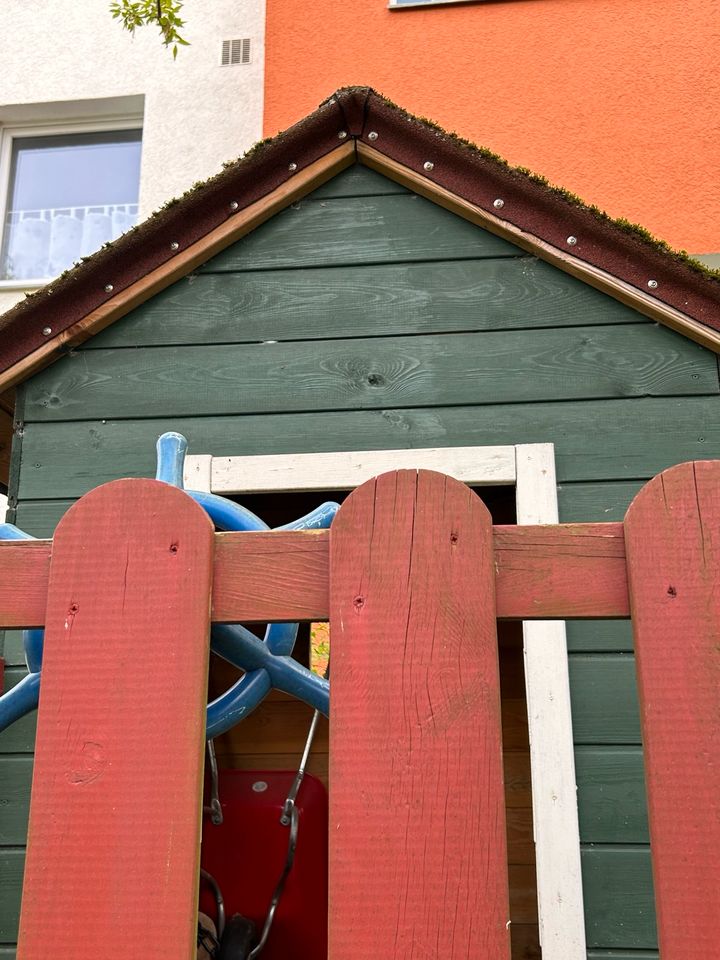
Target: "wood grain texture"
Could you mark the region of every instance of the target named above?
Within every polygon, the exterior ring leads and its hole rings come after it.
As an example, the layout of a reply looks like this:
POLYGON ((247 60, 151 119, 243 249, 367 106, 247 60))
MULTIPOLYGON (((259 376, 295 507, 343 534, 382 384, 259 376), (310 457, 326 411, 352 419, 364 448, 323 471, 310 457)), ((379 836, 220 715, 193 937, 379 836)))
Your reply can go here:
MULTIPOLYGON (((586 960, 586 950, 575 771, 565 624, 560 620, 523 621, 523 645, 529 740, 531 760, 534 834, 536 847, 539 938, 542 943, 544 960, 586 960)), ((516 446, 516 519, 518 524, 558 524, 558 507, 554 452, 551 444, 516 446)), ((535 593, 540 593, 538 581, 534 580, 535 593)), ((557 548, 556 553, 564 553, 564 548, 557 548)), ((569 568, 574 561, 566 559, 569 568)))
POLYGON ((39 625, 44 622, 48 579, 50 567, 50 541, 0 541, 0 628, 33 625, 39 625))
POLYGON ((30 792, 33 763, 32 757, 16 756, 0 756, 0 845, 24 845, 26 841, 30 792))
POLYGON ((66 350, 83 342, 188 273, 241 236, 253 230, 275 214, 316 187, 353 162, 354 149, 352 143, 345 143, 302 169, 264 197, 239 211, 191 246, 180 250, 171 258, 124 289, 120 290, 90 313, 5 371, 0 376, 0 391, 21 383, 52 362, 66 350))
MULTIPOLYGON (((494 543, 497 615, 501 619, 591 618, 605 616, 625 617, 628 613, 624 539, 621 524, 573 524, 540 526, 495 526, 491 532, 494 543)), ((222 533, 214 535, 214 574, 212 619, 219 622, 282 620, 327 620, 329 611, 328 551, 331 535, 326 531, 278 531, 243 533, 222 533)), ((0 627, 42 626, 45 621, 45 606, 52 541, 0 543, 0 627)))
POLYGON ((82 349, 232 342, 250 342, 443 333, 477 330, 500 330, 638 323, 638 315, 610 298, 530 257, 431 262, 247 272, 239 274, 192 274, 146 302, 122 320, 86 342, 82 349))
POLYGON ((720 352, 720 335, 717 331, 671 307, 646 292, 589 263, 571 255, 566 248, 560 249, 524 231, 510 222, 475 205, 429 180, 421 174, 385 156, 365 143, 357 143, 359 161, 458 215, 499 237, 505 238, 519 247, 612 296, 643 314, 681 332, 714 351, 720 352))
POLYGON ((642 750, 640 746, 609 747, 583 745, 575 748, 575 760, 578 794, 577 793, 581 838, 586 843, 649 843, 642 750))
POLYGON ((394 196, 346 198, 319 203, 311 200, 299 201, 272 218, 262 229, 249 234, 201 266, 201 272, 234 272, 245 270, 295 268, 301 267, 504 256, 513 257, 521 255, 517 247, 459 220, 436 205, 410 193, 405 196, 394 196))
POLYGON ((403 195, 409 192, 405 187, 360 164, 355 163, 307 196, 315 200, 324 200, 341 197, 375 196, 396 194, 403 195))
POLYGON ((447 958, 508 958, 510 954, 505 814, 503 799, 499 683, 493 597, 491 521, 484 505, 462 484, 431 472, 402 471, 385 475, 358 488, 343 505, 332 528, 332 629, 335 638, 331 711, 330 908, 330 954, 336 960, 390 956, 398 960, 416 955, 417 946, 433 954, 440 943, 447 958), (378 647, 383 646, 382 670, 377 667, 378 647))
POLYGON ((607 948, 657 949, 657 944, 650 850, 648 846, 636 845, 607 847, 584 846, 581 852, 586 902, 592 903, 592 911, 586 918, 588 948, 607 948))
POLYGON ((718 643, 720 604, 717 588, 717 573, 720 562, 720 462, 700 462, 673 467, 651 481, 633 501, 625 521, 629 549, 628 564, 648 791, 649 818, 658 919, 659 946, 663 960, 700 960, 716 951, 720 895, 720 647, 718 643))
POLYGON ((618 328, 612 326, 462 334, 327 341, 320 346, 310 342, 148 348, 133 350, 94 350, 69 355, 28 383, 25 404, 25 421, 59 421, 94 418, 223 415, 382 408, 389 406, 414 407, 606 398, 706 394, 719 392, 715 356, 676 334, 641 323, 618 328))
POLYGON ((43 674, 18 951, 20 960, 51 956, 60 960, 83 960, 103 956, 109 960, 143 952, 147 945, 146 903, 153 901, 153 953, 160 958, 190 957, 194 948, 200 832, 199 801, 202 783, 213 527, 204 512, 179 490, 154 481, 121 480, 92 492, 68 512, 55 533, 48 595, 43 674), (127 665, 143 660, 144 674, 128 678, 127 665))
POLYGON ((13 418, 11 414, 0 408, 0 483, 7 487, 9 480, 9 473, 13 434, 13 418))
POLYGON ((629 654, 570 654, 569 661, 574 740, 576 744, 637 745, 641 743, 634 657, 629 654))
POLYGON ((0 850, 0 942, 13 943, 17 934, 17 919, 20 906, 23 874, 25 858, 25 850, 20 848, 6 848, 0 850))
POLYGON ((21 499, 78 497, 100 483, 122 476, 155 476, 155 440, 164 431, 177 430, 187 437, 192 451, 222 456, 309 452, 554 442, 558 481, 648 478, 676 462, 707 456, 720 456, 720 422, 717 397, 703 397, 669 398, 448 407, 215 417, 166 417, 135 420, 96 420, 26 425, 20 467, 21 499))
MULTIPOLYGON (((372 477, 393 469, 434 469, 442 463, 442 472, 469 485, 512 485, 516 479, 515 448, 486 446, 406 450, 337 452, 329 454, 306 454, 211 458, 209 489, 218 494, 240 494, 260 492, 335 491, 351 490, 372 477)), ((202 462, 206 459, 202 455, 185 458, 185 485, 187 489, 205 489, 193 485, 193 468, 198 461, 202 462)))

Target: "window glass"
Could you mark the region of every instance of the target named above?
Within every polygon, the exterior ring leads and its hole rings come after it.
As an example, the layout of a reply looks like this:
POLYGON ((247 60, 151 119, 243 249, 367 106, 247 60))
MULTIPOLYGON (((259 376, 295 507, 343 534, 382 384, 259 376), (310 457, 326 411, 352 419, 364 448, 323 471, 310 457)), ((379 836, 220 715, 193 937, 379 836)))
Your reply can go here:
POLYGON ((134 225, 137 218, 141 144, 141 130, 117 131, 13 138, 0 267, 0 279, 45 279, 53 277, 134 225))

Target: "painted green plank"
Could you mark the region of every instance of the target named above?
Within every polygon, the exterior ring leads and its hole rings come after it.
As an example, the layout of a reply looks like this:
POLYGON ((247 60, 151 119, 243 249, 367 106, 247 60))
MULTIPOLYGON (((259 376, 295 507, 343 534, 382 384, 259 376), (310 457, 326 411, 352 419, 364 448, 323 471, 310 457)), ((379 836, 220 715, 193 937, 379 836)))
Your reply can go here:
POLYGON ((346 198, 319 202, 308 199, 297 202, 216 256, 201 268, 201 272, 216 272, 340 265, 520 255, 519 248, 481 229, 417 195, 410 194, 405 196, 393 196, 346 198))
POLYGON ((633 950, 629 951, 625 950, 589 950, 587 956, 589 960, 659 960, 659 952, 651 950, 633 950))
POLYGON ((581 841, 594 843, 649 843, 642 748, 638 746, 614 747, 578 746, 575 751, 575 762, 578 793, 578 806, 581 841))
POLYGON ((47 539, 52 537, 58 522, 74 501, 70 499, 63 500, 21 501, 17 506, 16 524, 19 528, 37 538, 47 539))
POLYGON ((191 452, 218 456, 548 442, 555 443, 557 471, 560 482, 611 478, 649 478, 671 465, 691 459, 720 457, 720 405, 717 397, 708 397, 504 405, 480 407, 468 406, 406 410, 394 409, 289 415, 185 418, 177 416, 136 421, 98 421, 68 423, 26 424, 20 480, 21 498, 76 498, 101 483, 123 476, 154 476, 156 437, 168 430, 178 430, 188 438, 191 452))
POLYGON ((24 845, 26 841, 33 765, 33 757, 19 756, 0 757, 0 845, 24 845))
POLYGON ((719 390, 716 356, 671 331, 640 323, 619 328, 610 326, 425 336, 293 343, 145 348, 134 350, 98 350, 69 355, 36 376, 26 387, 25 422, 100 418, 216 415, 354 409, 495 403, 713 393, 719 390))
POLYGON ((562 523, 583 522, 611 522, 623 520, 629 504, 645 483, 644 480, 625 482, 582 483, 563 484, 558 487, 558 495, 560 518, 562 523))
POLYGON ((368 196, 375 195, 410 194, 409 190, 379 173, 359 164, 355 164, 340 173, 321 187, 314 191, 304 199, 309 200, 325 200, 330 198, 368 196))
MULTIPOLYGON (((31 753, 34 749, 36 722, 36 711, 20 719, 0 733, 0 754, 24 754, 31 753)), ((11 688, 25 676, 27 672, 24 667, 8 667, 4 673, 4 692, 11 688)), ((0 934, 0 942, 4 938, 0 934)))
POLYGON ((629 621, 592 620, 594 621, 569 621, 566 626, 567 634, 567 647, 570 652, 598 653, 603 652, 633 652, 633 646, 632 625, 629 621))
POLYGON ((194 274, 184 278, 90 340, 82 349, 129 346, 213 343, 423 334, 469 330, 516 329, 639 322, 640 314, 539 260, 524 258, 452 261, 422 264, 394 264, 369 267, 335 267, 235 274, 194 274))
POLYGON ((5 661, 6 667, 15 666, 25 667, 22 638, 22 632, 17 630, 8 630, 4 632, 5 640, 5 644, 3 654, 5 661))
POLYGON ((587 947, 655 949, 657 945, 650 853, 649 848, 644 846, 622 846, 618 847, 584 847, 582 851, 582 867, 586 920, 587 947))
POLYGON ((6 946, 8 947, 0 947, 0 958, 3 958, 3 960, 14 960, 16 957, 16 951, 15 947, 6 946))
POLYGON ((641 744, 634 658, 631 654, 570 654, 569 665, 574 740, 576 744, 641 744))
POLYGON ((16 942, 21 896, 21 890, 24 865, 24 849, 0 849, 0 941, 10 944, 16 942))

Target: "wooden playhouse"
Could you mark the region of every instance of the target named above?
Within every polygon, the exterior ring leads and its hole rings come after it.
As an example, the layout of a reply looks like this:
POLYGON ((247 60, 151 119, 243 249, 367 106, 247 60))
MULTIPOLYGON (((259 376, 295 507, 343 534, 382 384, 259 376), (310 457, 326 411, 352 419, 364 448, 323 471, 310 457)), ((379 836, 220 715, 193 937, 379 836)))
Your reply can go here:
MULTIPOLYGON (((330 959, 454 957, 645 960, 657 956, 656 893, 663 960, 710 956, 718 887, 717 646, 707 614, 717 609, 709 576, 717 546, 717 466, 677 467, 645 490, 622 527, 628 505, 649 479, 679 463, 719 456, 720 282, 701 267, 540 181, 394 107, 368 89, 340 91, 303 122, 255 150, 2 317, 2 390, 15 390, 15 422, 10 472, 11 521, 32 537, 47 537, 77 498, 110 480, 155 476, 155 440, 169 430, 189 438, 184 486, 237 499, 276 528, 330 500, 345 501, 329 533, 216 534, 186 496, 152 482, 96 490, 65 518, 52 553, 48 544, 0 544, 3 586, 0 627, 47 627, 40 723, 20 957, 90 957, 112 928, 103 882, 117 894, 125 943, 139 944, 140 903, 160 898, 150 936, 159 956, 183 956, 197 886, 197 828, 206 646, 192 642, 207 629, 211 590, 214 621, 331 620, 332 718, 316 735, 307 769, 330 787, 330 959), (127 748, 111 762, 93 738, 80 739, 81 764, 68 768, 57 724, 112 722, 94 676, 105 670, 121 703, 111 731, 127 748), (132 571, 132 613, 113 578, 149 542, 195 543, 183 580, 148 550, 132 571), (652 796, 654 857, 650 846, 627 571, 635 616, 652 796), (132 785, 129 818, 113 831, 112 763, 132 785), (179 836, 177 858, 159 859, 151 843, 168 827, 179 836), (141 691, 153 693, 153 714, 122 713, 141 691), (73 808, 79 782, 95 791, 94 806, 73 808), (62 655, 69 622, 79 655, 62 655), (121 835, 133 841, 111 855, 104 849, 121 835), (499 620, 495 644, 493 570, 499 620), (167 658, 177 642, 186 656, 167 658)), ((35 734, 34 713, 0 733, 0 956, 15 955, 35 734)), ((299 762, 312 709, 276 691, 215 743, 221 769, 289 771, 299 762)), ((6 688, 26 674, 22 633, 8 631, 4 649, 6 688)), ((238 678, 221 660, 210 660, 211 698, 238 678)), ((294 656, 307 663, 307 627, 294 656)))

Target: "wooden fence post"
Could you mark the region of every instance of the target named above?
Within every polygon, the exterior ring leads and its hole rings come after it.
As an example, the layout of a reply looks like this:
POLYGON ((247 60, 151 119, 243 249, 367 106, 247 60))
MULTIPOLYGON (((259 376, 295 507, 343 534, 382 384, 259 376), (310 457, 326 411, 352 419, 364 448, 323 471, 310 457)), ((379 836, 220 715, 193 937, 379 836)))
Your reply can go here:
POLYGON ((663 960, 698 960, 716 955, 720 912, 720 461, 688 463, 666 470, 645 486, 630 505, 625 522, 628 574, 637 663, 660 953, 663 960))
POLYGON ((429 471, 396 471, 363 484, 345 502, 331 528, 331 630, 333 645, 330 741, 330 960, 404 960, 439 956, 451 960, 506 960, 509 956, 509 914, 491 517, 478 497, 460 482, 429 471))
POLYGON ((214 528, 201 508, 179 490, 151 480, 119 480, 90 492, 63 517, 54 539, 48 592, 45 645, 18 960, 120 960, 148 955, 161 960, 188 960, 195 955, 196 917, 207 668, 214 528))

